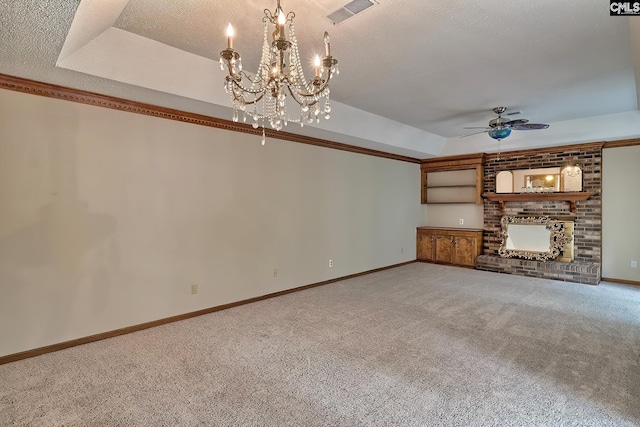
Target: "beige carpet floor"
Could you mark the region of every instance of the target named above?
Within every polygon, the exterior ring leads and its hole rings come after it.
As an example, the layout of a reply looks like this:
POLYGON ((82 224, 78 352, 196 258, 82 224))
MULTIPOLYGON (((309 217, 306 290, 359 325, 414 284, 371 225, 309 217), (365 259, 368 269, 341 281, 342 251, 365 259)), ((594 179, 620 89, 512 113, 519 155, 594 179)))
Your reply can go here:
POLYGON ((477 426, 640 426, 640 287, 604 283, 597 287, 427 264, 416 263, 107 340, 0 366, 0 425, 45 426, 477 426))

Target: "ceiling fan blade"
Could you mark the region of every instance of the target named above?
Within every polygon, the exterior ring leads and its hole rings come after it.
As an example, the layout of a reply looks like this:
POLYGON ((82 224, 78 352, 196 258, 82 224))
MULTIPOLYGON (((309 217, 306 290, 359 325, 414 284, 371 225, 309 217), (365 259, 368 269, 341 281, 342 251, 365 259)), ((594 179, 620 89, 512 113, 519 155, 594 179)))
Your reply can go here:
POLYGON ((515 128, 515 127, 523 125, 527 123, 529 121, 526 119, 517 119, 515 120, 511 120, 507 122, 504 123, 504 126, 515 128))
POLYGON ((482 126, 474 126, 470 127, 463 127, 463 129, 484 129, 486 130, 491 129, 490 127, 482 126))
POLYGON ((472 133, 460 136, 459 138, 463 138, 474 135, 482 133, 484 133, 488 132, 488 130, 484 130, 482 131, 474 132, 472 133))
POLYGON ((527 123, 520 125, 512 126, 512 129, 521 130, 534 130, 545 129, 549 128, 549 124, 531 123, 527 123))
POLYGON ((522 111, 514 111, 512 112, 511 112, 503 113, 508 116, 520 114, 522 114, 522 111))

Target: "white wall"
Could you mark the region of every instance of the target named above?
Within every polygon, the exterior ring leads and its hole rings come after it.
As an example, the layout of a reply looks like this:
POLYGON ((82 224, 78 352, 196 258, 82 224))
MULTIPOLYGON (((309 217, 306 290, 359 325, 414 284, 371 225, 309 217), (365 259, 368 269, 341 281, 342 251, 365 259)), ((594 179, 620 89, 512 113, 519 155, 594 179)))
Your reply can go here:
POLYGON ((427 225, 437 227, 469 228, 482 229, 484 226, 484 213, 482 204, 428 204, 426 210, 426 221, 427 225), (463 219, 464 224, 460 226, 459 219, 463 219))
POLYGON ((603 149, 602 182, 603 219, 602 242, 602 277, 607 278, 635 281, 640 282, 640 189, 640 145, 625 147, 603 149), (631 260, 637 261, 638 267, 631 268, 631 260))
POLYGON ((420 178, 419 165, 271 139, 262 147, 258 137, 14 92, 0 90, 0 356, 287 289, 415 259, 415 226, 424 225, 425 209, 420 204, 420 178), (199 284, 199 294, 190 295, 190 284, 199 284), (327 268, 330 257, 336 266, 327 268))

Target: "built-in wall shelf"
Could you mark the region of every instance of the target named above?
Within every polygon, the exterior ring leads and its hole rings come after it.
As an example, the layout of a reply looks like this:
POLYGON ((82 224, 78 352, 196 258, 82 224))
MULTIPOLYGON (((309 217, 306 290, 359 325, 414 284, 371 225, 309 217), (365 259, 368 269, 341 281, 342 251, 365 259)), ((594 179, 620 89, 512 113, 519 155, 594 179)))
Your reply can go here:
POLYGON ((590 192, 555 192, 533 193, 484 193, 482 197, 490 201, 495 201, 499 202, 501 210, 504 210, 504 202, 523 201, 566 201, 570 203, 571 212, 575 213, 576 207, 576 202, 586 200, 596 193, 592 191, 590 192))
POLYGON ((444 157, 433 159, 426 159, 421 161, 421 203, 426 204, 483 204, 482 196, 484 172, 484 154, 478 154, 444 157))

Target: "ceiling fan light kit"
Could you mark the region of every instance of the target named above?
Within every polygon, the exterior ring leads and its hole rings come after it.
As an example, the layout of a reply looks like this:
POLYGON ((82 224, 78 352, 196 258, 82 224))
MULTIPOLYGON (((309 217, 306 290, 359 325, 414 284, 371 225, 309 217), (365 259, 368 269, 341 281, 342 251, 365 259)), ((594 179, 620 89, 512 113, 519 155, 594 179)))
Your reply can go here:
POLYGON ((488 134, 491 138, 499 140, 503 139, 507 137, 511 134, 511 129, 509 128, 493 128, 488 131, 488 134))
POLYGON ((263 131, 263 145, 265 141, 264 131, 265 119, 272 128, 279 131, 290 122, 303 124, 319 120, 321 115, 329 120, 331 111, 329 82, 333 76, 339 74, 338 61, 331 56, 330 38, 327 32, 324 33, 325 54, 323 58, 316 55, 314 63, 315 76, 311 79, 305 79, 294 27, 295 14, 291 12, 285 15, 278 0, 274 13, 265 8, 263 22, 264 26, 262 52, 260 63, 257 72, 252 76, 242 70, 241 56, 233 47, 233 29, 230 23, 227 29, 228 47, 220 53, 220 65, 222 70, 227 66, 228 72, 225 81, 225 90, 230 96, 233 108, 233 121, 238 121, 239 110, 244 113, 244 122, 250 115, 254 129, 262 125, 263 131), (300 108, 300 115, 295 117, 288 116, 287 99, 293 100, 300 108), (288 39, 285 34, 285 27, 288 23, 288 39), (269 32, 270 24, 274 30, 269 32), (257 107, 261 102, 261 110, 257 107))

